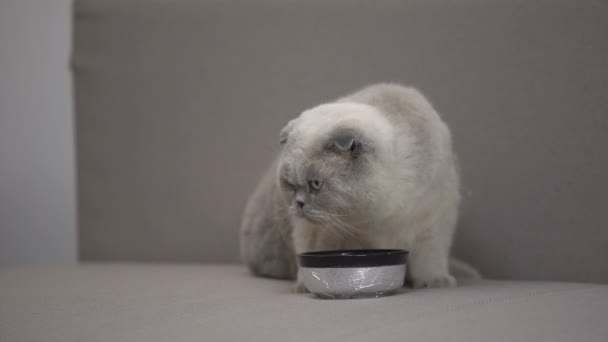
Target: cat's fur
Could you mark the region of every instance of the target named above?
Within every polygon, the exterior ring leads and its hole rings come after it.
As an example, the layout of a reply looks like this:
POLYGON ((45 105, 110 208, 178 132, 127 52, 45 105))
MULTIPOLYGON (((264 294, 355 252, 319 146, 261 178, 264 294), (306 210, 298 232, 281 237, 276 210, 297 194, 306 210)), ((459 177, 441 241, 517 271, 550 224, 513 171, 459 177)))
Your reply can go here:
MULTIPOLYGON (((248 267, 257 275, 280 278, 297 278, 296 253, 324 250, 370 248, 397 248, 409 250, 408 277, 414 287, 442 287, 455 285, 455 280, 449 270, 449 253, 459 209, 459 177, 449 129, 423 95, 414 89, 393 84, 377 84, 328 104, 324 104, 303 112, 299 117, 289 122, 281 133, 282 151, 263 178, 246 206, 241 227, 241 254, 248 267)), ((455 265, 474 276, 475 271, 460 263, 455 265)), ((305 290, 299 281, 297 290, 305 290)))

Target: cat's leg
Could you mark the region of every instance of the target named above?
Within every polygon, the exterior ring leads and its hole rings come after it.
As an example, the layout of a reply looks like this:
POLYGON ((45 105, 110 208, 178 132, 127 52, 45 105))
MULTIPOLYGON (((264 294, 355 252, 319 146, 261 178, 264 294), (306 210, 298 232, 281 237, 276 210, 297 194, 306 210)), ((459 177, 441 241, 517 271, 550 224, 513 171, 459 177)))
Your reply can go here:
MULTIPOLYGON (((294 222, 293 239, 295 252, 298 254, 308 252, 327 250, 334 250, 341 249, 343 240, 337 236, 325 227, 308 222, 309 221, 299 220, 298 222, 294 222)), ((298 265, 298 268, 296 282, 294 289, 295 293, 304 293, 308 292, 305 287, 302 280, 301 272, 298 265)))
POLYGON ((291 240, 291 228, 287 219, 282 218, 276 219, 268 211, 260 210, 257 212, 249 215, 244 218, 241 229, 240 244, 241 257, 252 273, 260 276, 283 279, 295 279, 296 273, 295 256, 291 240))
MULTIPOLYGON (((294 222, 294 227, 292 236, 296 255, 301 253, 308 252, 312 251, 314 247, 315 241, 315 236, 317 233, 316 227, 313 226, 307 222, 299 219, 294 222)), ((294 287, 294 292, 299 293, 305 293, 307 292, 306 288, 303 283, 302 278, 301 271, 298 263, 298 268, 296 278, 296 283, 294 287)))
POLYGON ((414 288, 428 288, 451 287, 456 285, 456 280, 449 272, 448 268, 449 256, 449 242, 439 236, 426 236, 416 240, 411 246, 408 258, 408 278, 414 288))
POLYGON ((297 293, 308 293, 308 291, 305 286, 302 280, 302 275, 300 274, 301 272, 302 271, 298 270, 298 274, 296 279, 296 283, 294 287, 294 292, 297 293))

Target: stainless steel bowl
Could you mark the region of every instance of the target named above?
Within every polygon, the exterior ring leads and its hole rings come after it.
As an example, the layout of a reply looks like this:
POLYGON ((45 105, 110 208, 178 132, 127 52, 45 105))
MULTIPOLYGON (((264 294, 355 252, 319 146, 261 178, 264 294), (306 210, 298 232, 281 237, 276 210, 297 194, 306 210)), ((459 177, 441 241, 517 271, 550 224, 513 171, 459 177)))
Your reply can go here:
POLYGON ((297 255, 300 266, 300 275, 303 282, 308 291, 321 297, 338 299, 349 298, 376 297, 390 294, 402 287, 405 279, 407 251, 401 250, 394 250, 379 249, 375 250, 351 250, 304 253, 297 255))

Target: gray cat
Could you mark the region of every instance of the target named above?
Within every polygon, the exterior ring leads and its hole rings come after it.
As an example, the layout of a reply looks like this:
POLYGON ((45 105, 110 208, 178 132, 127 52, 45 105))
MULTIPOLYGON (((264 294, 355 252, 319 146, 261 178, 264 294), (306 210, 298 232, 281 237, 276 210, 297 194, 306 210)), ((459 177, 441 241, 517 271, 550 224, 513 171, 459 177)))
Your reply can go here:
MULTIPOLYGON (((414 89, 393 84, 377 84, 328 104, 324 104, 303 112, 299 117, 289 122, 280 134, 281 152, 261 181, 245 208, 241 230, 241 252, 243 259, 254 274, 268 277, 298 279, 295 254, 310 251, 367 248, 399 248, 409 250, 408 277, 414 287, 443 287, 456 285, 449 269, 474 277, 480 276, 469 265, 449 259, 449 252, 458 215, 460 182, 449 129, 423 95, 414 89)), ((296 287, 297 292, 306 291, 299 280, 296 287)))

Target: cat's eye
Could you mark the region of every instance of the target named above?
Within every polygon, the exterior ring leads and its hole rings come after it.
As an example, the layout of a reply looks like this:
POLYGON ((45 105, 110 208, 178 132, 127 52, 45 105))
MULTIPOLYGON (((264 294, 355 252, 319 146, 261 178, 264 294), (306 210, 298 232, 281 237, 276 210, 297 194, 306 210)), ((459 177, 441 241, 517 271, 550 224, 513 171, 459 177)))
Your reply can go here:
POLYGON ((287 179, 283 178, 282 177, 281 182, 282 186, 290 190, 295 190, 295 185, 288 181, 287 179))
POLYGON ((350 147, 351 155, 353 158, 357 158, 361 153, 361 143, 358 141, 353 141, 352 145, 350 147))
POLYGON ((311 190, 318 191, 320 190, 322 186, 322 182, 321 181, 317 179, 314 179, 309 181, 309 186, 311 190))

